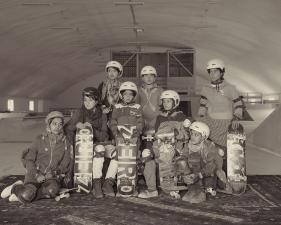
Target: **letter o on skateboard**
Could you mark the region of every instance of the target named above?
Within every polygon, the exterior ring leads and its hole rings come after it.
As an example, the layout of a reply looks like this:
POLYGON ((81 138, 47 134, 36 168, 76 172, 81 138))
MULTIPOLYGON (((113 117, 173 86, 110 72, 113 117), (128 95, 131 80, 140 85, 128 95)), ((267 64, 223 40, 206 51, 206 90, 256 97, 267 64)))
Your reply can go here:
POLYGON ((105 153, 105 147, 102 145, 97 145, 96 147, 95 145, 94 152, 94 157, 99 158, 100 158, 104 157, 105 153))

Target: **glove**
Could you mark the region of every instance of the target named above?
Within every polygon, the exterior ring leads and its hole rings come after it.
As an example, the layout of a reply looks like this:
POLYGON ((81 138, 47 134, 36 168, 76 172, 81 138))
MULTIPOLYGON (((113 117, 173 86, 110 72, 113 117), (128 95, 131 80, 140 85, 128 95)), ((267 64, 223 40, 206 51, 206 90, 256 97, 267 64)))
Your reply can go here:
POLYGON ((43 183, 46 179, 44 175, 39 172, 35 175, 36 182, 37 181, 39 183, 43 183))
POLYGON ((48 180, 54 178, 54 174, 50 172, 49 172, 45 175, 45 179, 48 180))
POLYGON ((198 180, 203 178, 201 173, 191 173, 193 174, 188 174, 190 175, 183 176, 184 183, 187 183, 185 184, 190 185, 196 183, 198 180))
POLYGON ((67 187, 71 186, 72 178, 71 174, 66 174, 63 179, 63 183, 65 187, 67 187))
POLYGON ((107 107, 103 107, 102 110, 103 114, 108 114, 111 110, 111 108, 107 107))

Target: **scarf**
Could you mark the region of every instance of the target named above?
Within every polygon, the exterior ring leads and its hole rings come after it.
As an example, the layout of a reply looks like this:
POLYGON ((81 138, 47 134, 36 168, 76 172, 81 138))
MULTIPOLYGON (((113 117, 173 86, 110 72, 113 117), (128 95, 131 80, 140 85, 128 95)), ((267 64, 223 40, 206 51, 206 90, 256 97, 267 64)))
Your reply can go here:
POLYGON ((107 79, 103 82, 102 91, 102 100, 103 102, 106 98, 109 104, 110 105, 114 105, 118 102, 119 98, 119 88, 121 84, 121 81, 118 79, 113 80, 109 79, 107 79))
POLYGON ((48 124, 46 130, 46 134, 49 138, 50 146, 53 150, 55 146, 55 145, 60 142, 64 140, 65 140, 65 136, 62 129, 61 133, 57 134, 52 133, 49 125, 48 124))
POLYGON ((224 84, 222 79, 219 79, 219 80, 212 82, 211 83, 211 87, 216 89, 217 92, 221 92, 221 90, 224 85, 222 84, 224 84))

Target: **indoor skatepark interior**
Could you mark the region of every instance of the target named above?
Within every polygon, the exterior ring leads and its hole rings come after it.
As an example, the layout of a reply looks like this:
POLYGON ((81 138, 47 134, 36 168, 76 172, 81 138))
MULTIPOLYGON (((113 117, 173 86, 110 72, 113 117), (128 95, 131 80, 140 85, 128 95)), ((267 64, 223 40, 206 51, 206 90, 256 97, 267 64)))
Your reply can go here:
POLYGON ((281 42, 280 14, 281 2, 273 0, 177 0, 172 2, 157 0, 146 1, 44 0, 0 0, 0 7, 0 183, 0 191, 18 179, 22 179, 25 172, 20 159, 22 151, 28 147, 37 135, 43 132, 45 128, 44 119, 48 112, 54 109, 62 111, 68 120, 72 111, 81 106, 81 90, 88 86, 96 87, 105 77, 105 65, 111 59, 120 61, 124 68, 123 78, 140 84, 140 71, 143 66, 149 64, 154 65, 158 72, 157 82, 164 88, 176 90, 180 95, 182 102, 180 106, 185 114, 195 117, 199 106, 200 89, 210 81, 206 69, 206 62, 213 58, 221 58, 226 66, 225 81, 235 86, 244 100, 248 115, 241 123, 244 127, 247 135, 246 148, 246 167, 248 178, 248 185, 245 195, 235 196, 219 193, 215 197, 209 196, 206 202, 194 205, 164 196, 146 200, 135 198, 122 199, 118 198, 108 198, 97 200, 90 196, 73 193, 69 199, 64 199, 59 202, 52 200, 41 200, 24 206, 18 202, 9 203, 6 199, 0 199, 0 224, 147 224, 281 224, 280 210, 281 204, 280 192, 281 188, 281 123, 280 92, 281 81, 280 74, 281 42))

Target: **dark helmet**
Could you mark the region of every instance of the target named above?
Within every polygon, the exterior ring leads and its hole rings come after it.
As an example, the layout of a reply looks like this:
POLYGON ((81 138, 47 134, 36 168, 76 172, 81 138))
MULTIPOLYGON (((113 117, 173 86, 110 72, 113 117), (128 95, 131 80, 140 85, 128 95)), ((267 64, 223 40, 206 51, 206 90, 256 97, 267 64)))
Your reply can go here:
POLYGON ((93 87, 87 87, 83 89, 82 94, 83 98, 85 96, 90 97, 94 99, 99 102, 100 100, 100 95, 97 89, 93 87))

